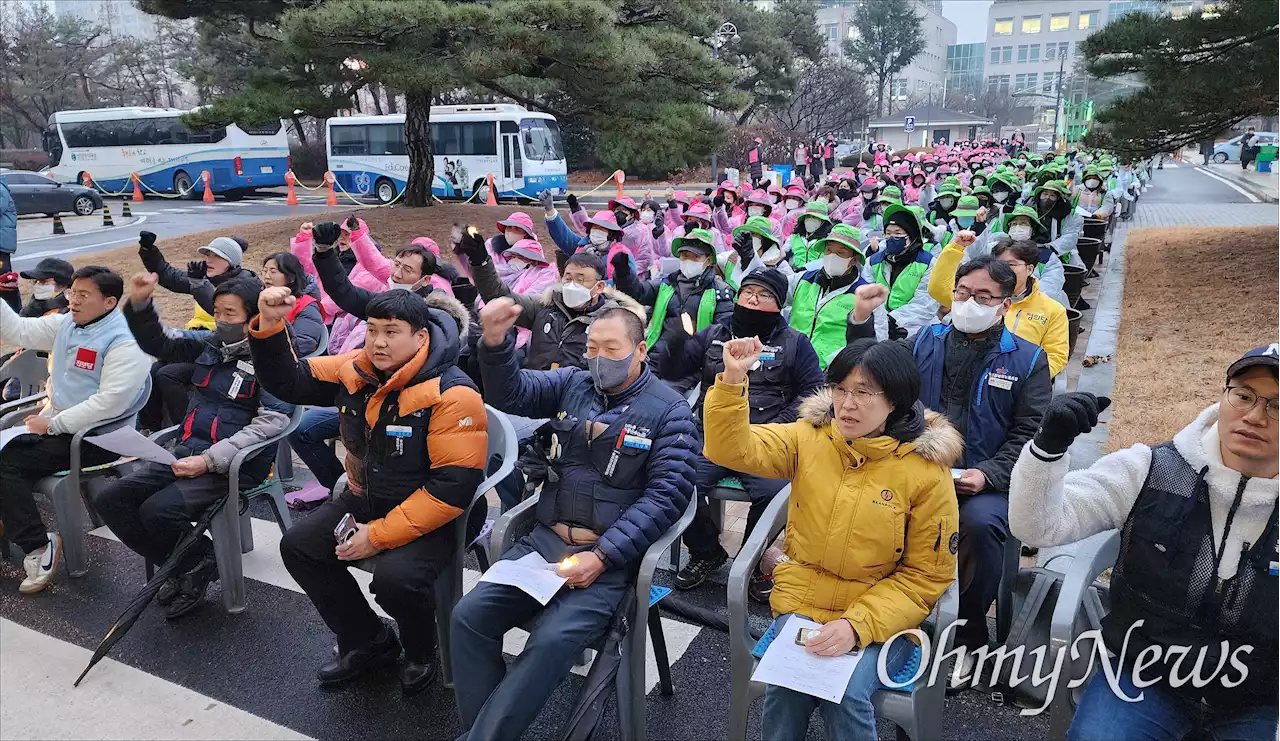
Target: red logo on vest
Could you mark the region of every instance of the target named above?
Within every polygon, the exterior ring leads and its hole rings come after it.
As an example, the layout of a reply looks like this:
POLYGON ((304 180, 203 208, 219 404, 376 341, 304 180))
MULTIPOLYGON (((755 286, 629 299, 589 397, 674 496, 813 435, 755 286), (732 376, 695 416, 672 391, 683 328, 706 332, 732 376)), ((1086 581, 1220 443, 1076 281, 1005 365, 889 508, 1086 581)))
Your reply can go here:
POLYGON ((75 363, 76 368, 89 371, 95 371, 98 357, 97 350, 81 347, 77 349, 75 363))

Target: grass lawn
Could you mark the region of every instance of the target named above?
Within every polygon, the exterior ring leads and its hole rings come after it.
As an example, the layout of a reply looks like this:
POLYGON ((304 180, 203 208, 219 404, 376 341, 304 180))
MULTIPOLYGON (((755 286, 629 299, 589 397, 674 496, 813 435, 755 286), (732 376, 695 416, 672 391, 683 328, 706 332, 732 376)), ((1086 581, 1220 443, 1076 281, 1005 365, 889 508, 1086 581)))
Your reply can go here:
MULTIPOLYGON (((414 238, 424 236, 432 238, 441 246, 442 254, 447 260, 456 262, 450 248, 450 232, 453 224, 475 224, 486 237, 495 233, 497 220, 506 218, 514 210, 522 210, 530 215, 548 256, 553 256, 555 248, 546 230, 540 207, 487 206, 466 204, 445 204, 427 208, 383 208, 359 210, 359 216, 368 223, 373 238, 379 242, 385 255, 392 256, 396 248, 409 245, 414 238)), ((250 246, 242 264, 258 273, 265 258, 276 251, 287 251, 300 223, 305 219, 316 223, 327 220, 342 221, 352 210, 336 209, 332 212, 311 213, 168 238, 162 233, 157 234, 157 245, 172 265, 183 267, 191 260, 200 259, 196 249, 218 236, 242 236, 250 246)), ((70 261, 77 267, 93 264, 109 267, 124 277, 127 287, 130 277, 143 269, 135 244, 89 255, 75 257, 70 261)), ((193 303, 190 297, 158 289, 155 298, 163 319, 171 326, 182 327, 190 317, 193 303)), ((561 211, 567 220, 567 211, 561 211)))
POLYGON ((1276 342, 1280 324, 1277 309, 1278 236, 1275 227, 1225 228, 1191 228, 1136 229, 1127 236, 1125 288, 1116 353, 1116 379, 1112 394, 1114 415, 1110 427, 1110 449, 1118 450, 1139 442, 1153 444, 1168 440, 1207 406, 1220 399, 1227 367, 1248 349, 1276 342))

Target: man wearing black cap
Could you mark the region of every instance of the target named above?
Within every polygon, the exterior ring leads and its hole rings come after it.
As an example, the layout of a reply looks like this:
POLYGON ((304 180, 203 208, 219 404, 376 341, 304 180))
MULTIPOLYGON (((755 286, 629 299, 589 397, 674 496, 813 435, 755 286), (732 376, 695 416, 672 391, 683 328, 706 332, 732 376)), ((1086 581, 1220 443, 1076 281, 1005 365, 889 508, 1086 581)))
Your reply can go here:
POLYGON ((1012 530, 1025 544, 1043 547, 1067 544, 1110 529, 1120 529, 1119 555, 1111 577, 1111 612, 1103 621, 1102 636, 1107 648, 1117 656, 1128 643, 1114 690, 1101 672, 1095 674, 1078 707, 1067 739, 1149 738, 1174 740, 1184 737, 1274 739, 1277 722, 1277 574, 1278 570, 1277 481, 1280 428, 1280 347, 1273 344, 1251 350, 1229 367, 1221 397, 1171 440, 1154 447, 1139 444, 1104 457, 1086 470, 1070 472, 1067 450, 1076 436, 1091 429, 1110 402, 1086 393, 1066 393, 1051 401, 1036 437, 1024 447, 1011 476, 1009 518, 1012 530), (1208 683, 1186 681, 1193 665, 1198 677, 1213 677, 1208 683))
POLYGON ((19 292, 16 285, 0 287, 0 296, 16 311, 23 317, 36 317, 51 313, 61 313, 67 310, 67 300, 63 294, 70 286, 74 269, 70 263, 56 258, 43 258, 34 269, 20 272, 20 278, 31 281, 31 296, 26 305, 22 306, 19 292))
MULTIPOLYGON (((701 403, 706 391, 715 385, 716 375, 724 370, 723 344, 734 338, 759 337, 765 347, 759 365, 749 372, 748 395, 752 424, 795 422, 800 402, 822 386, 823 378, 817 355, 807 336, 792 328, 780 317, 788 289, 788 278, 775 269, 763 268, 750 272, 742 279, 729 326, 717 322, 691 336, 685 331, 672 332, 666 353, 657 365, 658 376, 680 388, 691 388, 701 382, 702 393, 695 404, 695 417, 701 427, 701 403)), ((719 542, 719 532, 710 515, 707 493, 726 477, 737 478, 752 500, 744 533, 749 533, 773 497, 788 482, 735 473, 699 456, 695 466, 699 505, 695 519, 683 536, 691 558, 675 579, 676 588, 690 589, 699 585, 729 558, 719 542)), ((767 603, 773 583, 757 569, 751 581, 748 593, 757 601, 767 603)))

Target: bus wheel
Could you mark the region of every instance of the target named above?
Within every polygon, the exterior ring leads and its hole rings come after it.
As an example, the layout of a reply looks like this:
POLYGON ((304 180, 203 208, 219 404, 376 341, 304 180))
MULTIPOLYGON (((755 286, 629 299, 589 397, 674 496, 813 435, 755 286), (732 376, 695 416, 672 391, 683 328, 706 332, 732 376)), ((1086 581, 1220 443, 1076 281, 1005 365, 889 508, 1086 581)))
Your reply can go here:
POLYGON ((378 180, 375 185, 375 190, 376 196, 380 203, 387 204, 395 200, 397 193, 395 183, 388 178, 384 177, 378 180))
POLYGON ((486 180, 482 178, 477 180, 473 185, 473 198, 471 199, 474 203, 483 204, 487 202, 489 195, 489 188, 486 180))
POLYGON ((234 202, 242 200, 245 194, 243 190, 228 190, 221 194, 224 200, 228 202, 234 202))
POLYGON ((180 196, 189 200, 195 200, 198 196, 194 189, 193 183, 189 175, 184 171, 180 170, 174 174, 173 186, 174 192, 180 196))

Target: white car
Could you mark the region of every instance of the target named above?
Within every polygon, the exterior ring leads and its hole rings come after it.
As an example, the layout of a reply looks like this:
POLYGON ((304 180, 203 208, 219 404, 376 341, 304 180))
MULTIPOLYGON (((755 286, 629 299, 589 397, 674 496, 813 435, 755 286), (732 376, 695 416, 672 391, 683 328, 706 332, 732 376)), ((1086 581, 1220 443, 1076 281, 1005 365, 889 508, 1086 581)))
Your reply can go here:
MULTIPOLYGON (((1242 134, 1224 142, 1215 145, 1211 160, 1216 163, 1240 162, 1242 134)), ((1268 145, 1276 145, 1280 136, 1275 132, 1256 132, 1252 144, 1256 147, 1268 145)))

